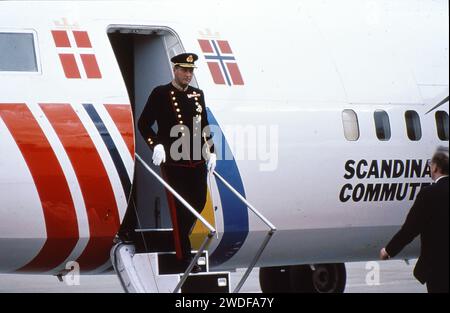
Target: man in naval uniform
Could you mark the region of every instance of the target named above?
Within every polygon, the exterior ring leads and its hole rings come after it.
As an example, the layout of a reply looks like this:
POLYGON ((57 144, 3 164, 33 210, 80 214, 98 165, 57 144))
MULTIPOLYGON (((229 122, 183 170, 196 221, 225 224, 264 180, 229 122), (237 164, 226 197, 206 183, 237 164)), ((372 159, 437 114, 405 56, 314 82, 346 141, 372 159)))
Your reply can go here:
MULTIPOLYGON (((214 171, 217 158, 214 153, 208 126, 208 122, 203 91, 189 85, 193 77, 193 73, 198 56, 192 53, 183 53, 172 58, 174 79, 169 84, 156 87, 149 97, 137 126, 153 153, 153 164, 160 167, 163 177, 197 212, 201 213, 206 203, 207 189, 207 177, 208 171, 214 171), (151 128, 156 121, 158 128, 157 133, 151 128)), ((189 236, 196 221, 195 216, 167 190, 168 200, 174 232, 174 239, 177 258, 187 265, 192 260, 189 236)), ((194 271, 199 270, 195 266, 194 271)))

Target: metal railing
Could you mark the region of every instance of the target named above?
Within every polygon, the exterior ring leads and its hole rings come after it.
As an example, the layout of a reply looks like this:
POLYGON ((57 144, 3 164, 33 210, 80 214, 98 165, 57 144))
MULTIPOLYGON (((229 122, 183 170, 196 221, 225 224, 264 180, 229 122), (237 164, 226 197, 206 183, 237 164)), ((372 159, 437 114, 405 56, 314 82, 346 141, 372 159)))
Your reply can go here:
POLYGON ((248 278, 252 270, 253 270, 272 237, 277 230, 275 226, 265 217, 252 205, 234 188, 220 175, 215 171, 212 173, 234 194, 259 218, 267 225, 270 229, 258 251, 254 258, 251 262, 250 265, 237 285, 233 293, 238 293, 248 278))
POLYGON ((198 212, 161 177, 137 154, 135 154, 138 161, 143 165, 145 169, 155 177, 162 185, 184 205, 190 212, 192 214, 209 230, 208 234, 192 261, 181 278, 173 293, 178 293, 188 278, 198 260, 201 256, 203 252, 208 246, 216 233, 216 229, 207 222, 198 212))
MULTIPOLYGON (((171 193, 197 218, 201 221, 201 223, 210 231, 190 264, 181 278, 173 293, 176 293, 182 288, 193 268, 214 237, 217 232, 215 228, 208 223, 198 212, 161 177, 136 153, 136 158, 145 168, 151 174, 171 193)), ((260 219, 270 228, 263 242, 242 278, 232 293, 238 293, 248 278, 252 270, 253 270, 276 230, 276 227, 252 205, 232 186, 219 174, 215 170, 213 173, 222 183, 260 219)))

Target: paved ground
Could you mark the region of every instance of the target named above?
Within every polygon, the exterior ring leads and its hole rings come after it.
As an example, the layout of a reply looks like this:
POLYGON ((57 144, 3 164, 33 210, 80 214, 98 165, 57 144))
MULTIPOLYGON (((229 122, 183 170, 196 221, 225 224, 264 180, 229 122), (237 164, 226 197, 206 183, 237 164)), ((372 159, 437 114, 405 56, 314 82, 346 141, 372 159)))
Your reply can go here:
MULTIPOLYGON (((347 270, 347 283, 346 292, 351 293, 422 293, 426 292, 425 286, 419 284, 414 278, 412 273, 415 262, 411 262, 411 265, 407 265, 402 261, 378 262, 380 268, 379 277, 379 285, 368 285, 366 281, 367 275, 369 282, 373 282, 377 275, 372 275, 373 265, 366 269, 366 262, 346 264, 347 270)), ((82 293, 86 292, 93 293, 120 293, 122 290, 117 277, 111 275, 103 276, 81 276, 79 286, 68 286, 64 283, 60 283, 55 277, 49 276, 27 275, 0 275, 0 292, 5 293, 13 292, 28 293, 36 292, 65 293, 82 293)), ((247 282, 244 286, 241 292, 253 292, 257 293, 261 292, 259 285, 258 274, 258 269, 255 269, 247 282)), ((232 284, 236 285, 244 271, 239 269, 236 273, 232 273, 232 284)))

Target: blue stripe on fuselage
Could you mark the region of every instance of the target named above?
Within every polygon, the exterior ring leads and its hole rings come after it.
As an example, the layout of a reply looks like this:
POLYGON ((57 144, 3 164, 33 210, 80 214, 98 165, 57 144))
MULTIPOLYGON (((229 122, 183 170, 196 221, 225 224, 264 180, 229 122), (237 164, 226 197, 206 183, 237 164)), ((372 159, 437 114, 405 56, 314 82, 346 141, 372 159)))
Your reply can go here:
MULTIPOLYGON (((244 243, 249 233, 249 221, 248 210, 245 204, 240 201, 223 183, 217 180, 217 183, 221 201, 223 214, 224 226, 224 233, 220 243, 210 256, 210 265, 217 266, 227 261, 237 253, 244 243)), ((219 141, 213 137, 216 153, 221 155, 223 159, 217 161, 216 171, 245 198, 245 192, 243 184, 236 161, 233 156, 231 160, 224 160, 225 156, 232 156, 228 142, 221 131, 221 139, 222 146, 216 145, 219 141), (220 148, 222 151, 216 151, 220 148)), ((210 126, 220 127, 217 121, 211 111, 207 108, 208 119, 210 126)))
POLYGON ((129 177, 124 163, 114 142, 103 121, 96 110, 92 104, 82 104, 88 114, 95 125, 99 133, 109 152, 119 176, 127 201, 129 199, 131 191, 131 182, 129 177))

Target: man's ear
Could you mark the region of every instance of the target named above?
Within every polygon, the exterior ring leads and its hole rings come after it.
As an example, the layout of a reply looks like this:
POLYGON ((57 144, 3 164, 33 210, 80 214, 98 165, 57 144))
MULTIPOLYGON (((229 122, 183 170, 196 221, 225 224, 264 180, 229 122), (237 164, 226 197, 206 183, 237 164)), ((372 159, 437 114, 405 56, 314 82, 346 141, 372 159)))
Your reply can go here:
POLYGON ((434 165, 431 170, 432 173, 435 174, 435 175, 440 173, 440 169, 435 165, 434 165))

